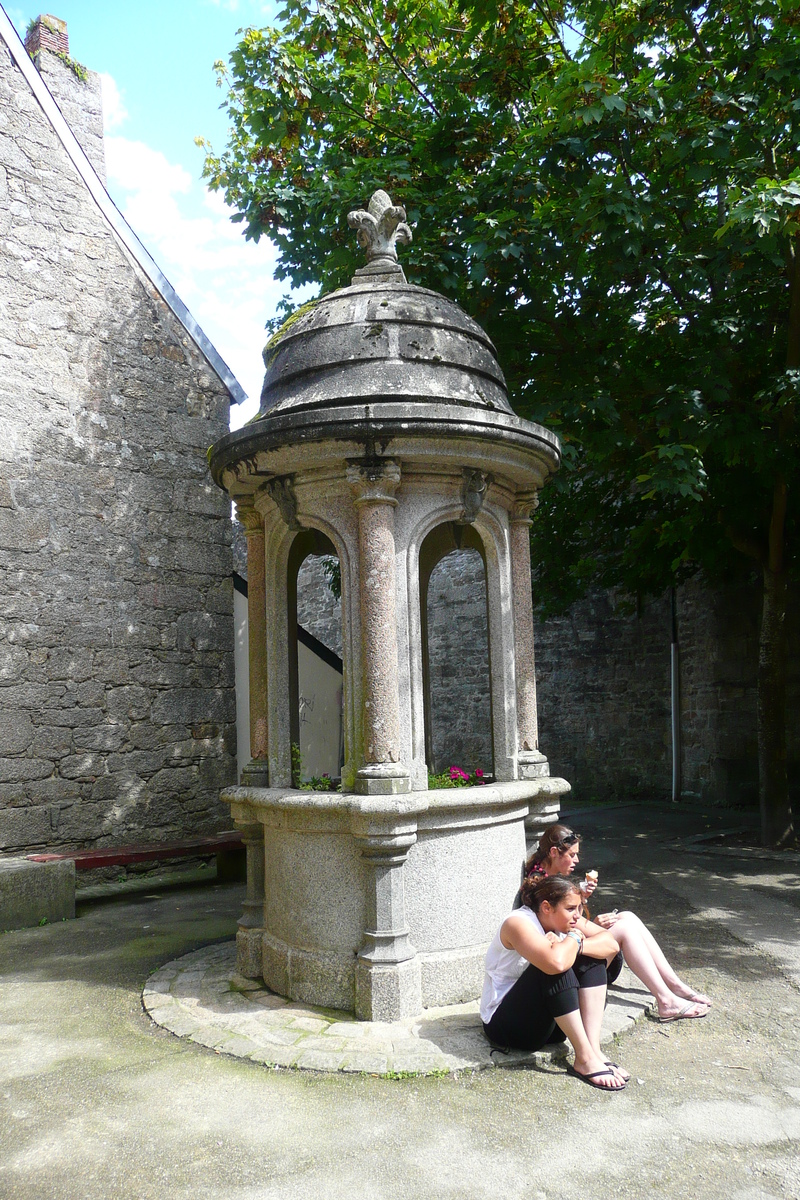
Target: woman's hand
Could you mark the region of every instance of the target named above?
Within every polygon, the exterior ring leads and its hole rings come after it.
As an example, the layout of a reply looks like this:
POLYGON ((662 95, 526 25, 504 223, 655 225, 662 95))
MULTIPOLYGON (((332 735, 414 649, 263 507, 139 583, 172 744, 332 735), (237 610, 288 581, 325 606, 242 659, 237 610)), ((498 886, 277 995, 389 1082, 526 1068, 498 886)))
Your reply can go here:
POLYGON ((578 885, 582 894, 582 895, 587 898, 591 896, 597 886, 597 881, 594 879, 588 879, 588 878, 578 885))
POLYGON ((605 929, 612 929, 619 919, 619 915, 616 909, 612 912, 598 915, 592 918, 593 922, 605 929))
POLYGON ((581 950, 584 955, 591 958, 600 959, 613 957, 619 951, 619 946, 611 932, 601 928, 598 932, 585 935, 581 950))
MULTIPOLYGON (((580 948, 579 939, 567 936, 560 938, 554 931, 547 931, 543 934, 536 931, 528 920, 514 913, 505 920, 500 930, 501 944, 507 948, 516 950, 518 954, 536 966, 546 974, 554 975, 562 973, 573 965, 580 948)), ((610 938, 604 931, 599 937, 610 938)))

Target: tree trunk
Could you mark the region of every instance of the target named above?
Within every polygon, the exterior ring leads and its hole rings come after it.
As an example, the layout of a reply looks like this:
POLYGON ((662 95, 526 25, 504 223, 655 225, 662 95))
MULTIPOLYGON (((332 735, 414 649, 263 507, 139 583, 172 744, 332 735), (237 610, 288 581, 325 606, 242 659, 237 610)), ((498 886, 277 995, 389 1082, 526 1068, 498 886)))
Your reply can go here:
POLYGON ((787 585, 783 543, 787 493, 786 484, 780 479, 775 486, 768 558, 763 567, 763 592, 762 615, 759 644, 758 685, 758 736, 759 790, 762 840, 765 846, 783 846, 793 837, 793 819, 788 790, 786 740, 786 601, 787 585))

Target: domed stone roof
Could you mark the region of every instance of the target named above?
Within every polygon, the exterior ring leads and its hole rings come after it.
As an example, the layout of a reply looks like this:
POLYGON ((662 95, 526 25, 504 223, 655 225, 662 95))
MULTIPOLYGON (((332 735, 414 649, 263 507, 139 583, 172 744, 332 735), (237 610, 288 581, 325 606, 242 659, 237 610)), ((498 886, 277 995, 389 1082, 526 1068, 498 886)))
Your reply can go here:
MULTIPOLYGON (((378 445, 411 454, 411 443, 429 453, 444 440, 458 443, 479 463, 503 446, 529 463, 532 480, 544 478, 559 466, 559 440, 548 430, 516 415, 509 403, 505 381, 492 342, 483 329, 456 304, 434 291, 409 284, 397 259, 395 244, 413 239, 402 207, 393 205, 385 191, 373 194, 368 209, 347 214, 367 255, 367 264, 356 271, 351 285, 324 296, 294 313, 263 350, 266 369, 259 412, 248 424, 217 441, 208 454, 212 475, 222 487, 226 470, 248 473, 257 457, 330 441, 349 446, 361 445, 372 455, 378 445)), ((519 465, 519 482, 529 469, 519 465)))
POLYGON ((406 283, 400 269, 389 283, 385 273, 375 275, 376 283, 366 274, 353 280, 353 284, 321 298, 288 323, 268 345, 264 353, 266 368, 259 417, 353 404, 399 402, 412 406, 421 402, 446 403, 511 413, 504 377, 489 336, 458 305, 435 292, 406 283))

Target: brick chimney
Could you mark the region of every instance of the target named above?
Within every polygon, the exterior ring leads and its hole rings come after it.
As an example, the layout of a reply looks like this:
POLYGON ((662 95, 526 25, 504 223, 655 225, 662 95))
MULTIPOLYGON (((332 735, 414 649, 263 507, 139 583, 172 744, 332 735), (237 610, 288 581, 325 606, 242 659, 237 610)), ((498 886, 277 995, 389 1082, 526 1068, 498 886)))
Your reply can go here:
POLYGON ((66 21, 48 14, 42 14, 32 23, 25 37, 25 47, 79 143, 102 180, 105 182, 105 163, 101 83, 99 75, 73 60, 69 53, 69 40, 66 21))
POLYGON ((31 25, 26 34, 25 41, 25 48, 33 59, 42 50, 46 50, 57 55, 64 55, 69 56, 69 41, 66 22, 49 14, 42 14, 31 25))

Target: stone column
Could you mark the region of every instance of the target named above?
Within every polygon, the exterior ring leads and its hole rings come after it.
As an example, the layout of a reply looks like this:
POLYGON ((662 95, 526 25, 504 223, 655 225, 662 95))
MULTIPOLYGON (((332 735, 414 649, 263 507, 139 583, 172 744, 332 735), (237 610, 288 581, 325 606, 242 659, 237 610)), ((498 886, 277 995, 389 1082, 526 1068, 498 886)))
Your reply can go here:
POLYGON ((241 501, 236 503, 236 516, 245 529, 248 554, 248 601, 250 760, 242 771, 241 783, 245 786, 268 787, 267 659, 266 642, 266 600, 264 520, 250 502, 241 501))
POLYGON ((262 977, 261 943, 264 931, 264 887, 265 883, 264 828, 260 823, 242 824, 236 823, 246 848, 247 866, 247 891, 242 914, 238 921, 236 938, 237 954, 236 965, 238 973, 246 978, 255 979, 262 977))
POLYGON ((362 663, 362 745, 354 790, 368 794, 384 794, 410 791, 409 772, 400 762, 400 738, 394 524, 395 493, 400 481, 400 465, 392 459, 383 461, 350 463, 346 477, 353 491, 358 520, 360 622, 362 663))
POLYGON ((530 546, 531 513, 539 503, 535 493, 518 496, 510 517, 510 543, 513 603, 519 772, 520 778, 530 779, 549 775, 549 769, 546 757, 539 752, 536 692, 530 546))
POLYGON ((416 840, 415 826, 408 825, 377 833, 373 831, 356 836, 361 845, 361 854, 373 874, 367 888, 367 925, 364 944, 359 952, 356 964, 355 1010, 357 1018, 372 1021, 394 1021, 418 1014, 422 1009, 421 970, 416 951, 409 941, 409 930, 406 923, 404 889, 404 866, 409 850, 416 840))

